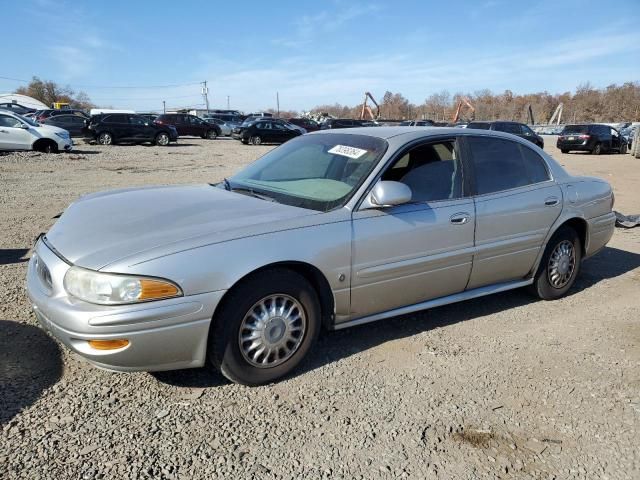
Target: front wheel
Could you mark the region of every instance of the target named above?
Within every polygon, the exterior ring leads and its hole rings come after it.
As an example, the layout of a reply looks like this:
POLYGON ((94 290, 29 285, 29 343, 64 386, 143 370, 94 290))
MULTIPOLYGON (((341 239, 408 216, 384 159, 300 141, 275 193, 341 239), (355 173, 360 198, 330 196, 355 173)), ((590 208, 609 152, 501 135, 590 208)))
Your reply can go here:
POLYGON ((581 242, 575 230, 568 226, 561 226, 554 234, 548 243, 531 288, 532 292, 540 298, 546 300, 553 300, 564 296, 574 283, 579 271, 582 253, 581 248, 581 242))
POLYGON ((625 144, 621 146, 620 150, 620 154, 626 154, 627 152, 627 145, 625 144))
POLYGON ((260 136, 254 136, 249 139, 249 142, 253 145, 257 146, 261 144, 262 142, 262 140, 260 136))
POLYGON ((561 149, 561 153, 566 154, 570 151, 566 149, 561 149))
POLYGON ((159 146, 166 146, 169 144, 170 140, 169 136, 167 133, 161 132, 156 136, 155 140, 155 144, 159 146))
POLYGON ((320 328, 320 308, 317 294, 307 280, 295 272, 284 269, 272 269, 260 272, 244 280, 231 291, 213 320, 209 335, 208 354, 209 361, 233 382, 253 386, 269 383, 288 374, 301 362, 316 341, 320 328))

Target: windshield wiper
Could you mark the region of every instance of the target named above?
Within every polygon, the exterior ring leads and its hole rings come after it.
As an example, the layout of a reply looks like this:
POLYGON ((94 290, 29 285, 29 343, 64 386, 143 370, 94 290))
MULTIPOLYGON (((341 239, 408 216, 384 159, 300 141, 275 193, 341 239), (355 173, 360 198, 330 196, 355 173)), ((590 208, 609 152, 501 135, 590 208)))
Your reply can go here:
POLYGON ((264 194, 256 192, 255 190, 248 188, 239 187, 235 187, 230 190, 236 192, 243 194, 247 194, 256 198, 272 202, 276 202, 278 201, 274 198, 264 194))
POLYGON ((225 177, 224 179, 223 177, 223 183, 225 190, 230 191, 232 190, 229 180, 225 177))

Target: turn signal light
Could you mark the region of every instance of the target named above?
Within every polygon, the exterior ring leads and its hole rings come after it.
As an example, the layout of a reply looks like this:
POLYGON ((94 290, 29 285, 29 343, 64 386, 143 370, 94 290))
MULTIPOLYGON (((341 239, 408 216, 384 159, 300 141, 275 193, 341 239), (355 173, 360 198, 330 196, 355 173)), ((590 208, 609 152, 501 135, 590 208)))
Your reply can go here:
POLYGON ((140 280, 141 291, 138 299, 141 300, 164 298, 176 296, 180 294, 179 290, 175 285, 165 282, 147 279, 140 280))
POLYGON ((113 350, 123 348, 130 344, 127 339, 116 339, 114 340, 89 340, 88 342, 91 347, 98 350, 113 350))

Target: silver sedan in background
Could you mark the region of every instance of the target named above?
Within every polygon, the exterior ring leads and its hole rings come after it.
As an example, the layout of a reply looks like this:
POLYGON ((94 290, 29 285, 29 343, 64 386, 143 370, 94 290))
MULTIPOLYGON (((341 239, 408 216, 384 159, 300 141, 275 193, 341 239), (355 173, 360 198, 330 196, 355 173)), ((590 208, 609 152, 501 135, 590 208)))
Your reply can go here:
POLYGON ((220 126, 221 136, 231 136, 233 126, 217 118, 204 118, 204 120, 208 123, 214 124, 220 126))
POLYGON ((614 231, 613 194, 608 183, 597 178, 570 176, 556 161, 530 142, 505 133, 473 129, 380 127, 315 132, 286 142, 221 184, 136 188, 89 194, 70 205, 49 232, 39 238, 28 267, 28 293, 40 323, 69 348, 98 366, 120 371, 177 369, 212 364, 233 381, 249 385, 267 384, 291 372, 311 350, 321 328, 337 329, 525 286, 538 297, 549 301, 563 296, 573 286, 582 261, 606 246, 614 231))

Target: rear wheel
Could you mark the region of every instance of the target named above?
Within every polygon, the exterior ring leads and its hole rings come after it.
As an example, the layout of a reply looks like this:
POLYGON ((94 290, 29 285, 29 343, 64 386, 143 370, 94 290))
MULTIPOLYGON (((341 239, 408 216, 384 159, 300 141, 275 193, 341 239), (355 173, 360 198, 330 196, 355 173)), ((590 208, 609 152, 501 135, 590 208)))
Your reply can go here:
POLYGON ((103 132, 98 135, 98 136, 97 140, 100 145, 110 145, 114 144, 113 137, 110 132, 103 132))
POLYGON ((621 154, 626 154, 627 152, 627 145, 625 144, 621 146, 620 151, 621 154))
POLYGON ((208 340, 208 360, 231 381, 251 386, 269 383, 291 372, 303 359, 314 344, 320 329, 320 308, 317 294, 307 280, 295 272, 284 269, 270 269, 258 273, 244 280, 230 291, 224 300, 220 310, 214 317, 208 340))
POLYGON ((254 136, 250 138, 249 141, 251 144, 256 146, 261 144, 262 142, 262 140, 260 136, 254 136))
POLYGON ((211 129, 206 132, 206 138, 212 140, 217 138, 217 133, 215 129, 211 129))
POLYGON ((546 300, 552 300, 564 296, 574 283, 579 271, 581 259, 581 242, 575 230, 568 226, 562 226, 557 230, 548 243, 531 288, 532 292, 540 298, 546 300))
POLYGON ((164 132, 160 132, 155 138, 155 144, 159 146, 166 146, 169 144, 170 140, 169 135, 164 132))
POLYGON ((596 143, 591 153, 594 155, 600 155, 602 152, 602 147, 600 143, 596 143))

